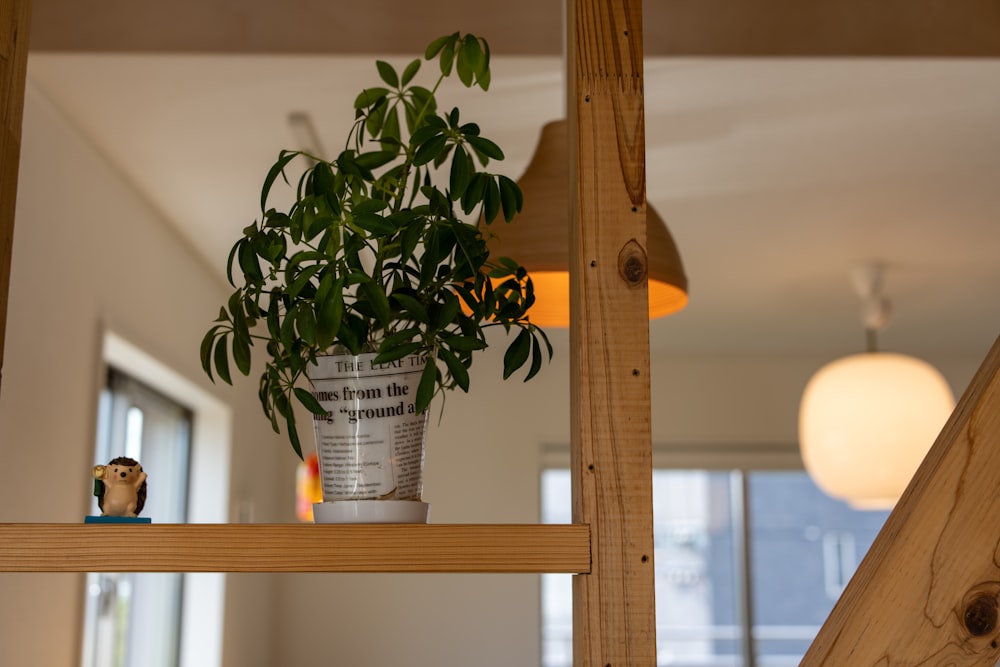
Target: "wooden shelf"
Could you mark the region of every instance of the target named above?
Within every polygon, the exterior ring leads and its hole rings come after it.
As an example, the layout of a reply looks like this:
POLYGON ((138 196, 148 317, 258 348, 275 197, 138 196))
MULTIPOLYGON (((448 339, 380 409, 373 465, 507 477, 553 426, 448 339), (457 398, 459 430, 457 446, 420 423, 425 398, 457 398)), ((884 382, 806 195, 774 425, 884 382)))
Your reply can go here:
POLYGON ((0 572, 331 572, 590 573, 590 527, 586 525, 513 525, 509 524, 443 525, 187 524, 89 525, 81 524, 0 524, 0 572))

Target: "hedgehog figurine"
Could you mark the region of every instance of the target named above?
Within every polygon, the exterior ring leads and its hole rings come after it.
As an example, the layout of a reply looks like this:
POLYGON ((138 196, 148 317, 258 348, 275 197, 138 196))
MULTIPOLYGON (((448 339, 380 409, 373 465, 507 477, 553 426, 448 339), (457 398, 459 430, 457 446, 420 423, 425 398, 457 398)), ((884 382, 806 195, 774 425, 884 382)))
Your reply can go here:
POLYGON ((102 516, 135 517, 141 512, 145 503, 147 491, 147 476, 138 461, 127 457, 117 457, 104 466, 100 465, 94 467, 92 473, 95 480, 94 494, 98 499, 98 504, 102 512, 102 516))

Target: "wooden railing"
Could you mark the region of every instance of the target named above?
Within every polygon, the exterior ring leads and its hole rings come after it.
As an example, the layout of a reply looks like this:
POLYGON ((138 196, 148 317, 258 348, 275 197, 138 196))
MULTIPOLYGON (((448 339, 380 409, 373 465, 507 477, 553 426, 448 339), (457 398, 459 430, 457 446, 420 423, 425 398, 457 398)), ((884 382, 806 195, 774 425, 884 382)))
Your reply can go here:
POLYGON ((962 398, 805 657, 802 666, 947 665, 952 666, 995 665, 1000 657, 1000 488, 1000 339, 995 343, 962 398))

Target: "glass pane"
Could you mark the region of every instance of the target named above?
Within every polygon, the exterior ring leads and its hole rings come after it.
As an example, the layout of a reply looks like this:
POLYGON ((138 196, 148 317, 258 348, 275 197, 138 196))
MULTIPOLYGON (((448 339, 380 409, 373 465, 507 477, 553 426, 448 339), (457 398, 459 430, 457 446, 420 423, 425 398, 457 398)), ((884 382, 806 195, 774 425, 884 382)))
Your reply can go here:
POLYGON ((656 589, 657 664, 683 667, 740 665, 742 635, 738 601, 737 539, 733 518, 734 500, 739 496, 730 473, 692 470, 655 470, 653 474, 654 546, 656 589))
POLYGON ((830 498, 816 487, 804 471, 767 472, 756 471, 748 474, 748 507, 750 534, 755 653, 758 667, 781 667, 798 664, 841 593, 887 518, 888 512, 855 510, 843 502, 830 498))
MULTIPOLYGON (((739 479, 730 473, 689 470, 655 470, 653 477, 654 513, 654 544, 657 634, 657 664, 681 667, 726 667, 740 665, 742 636, 738 599, 737 536, 732 518, 734 507, 739 515, 739 479)), ((542 666, 547 667, 569 667, 572 663, 572 608, 571 575, 542 575, 542 666)), ((542 476, 542 521, 548 523, 567 523, 571 521, 570 478, 568 470, 545 470, 542 476)))
MULTIPOLYGON (((541 580, 542 624, 542 667, 572 667, 572 574, 542 574, 541 580)), ((541 487, 541 523, 563 524, 572 522, 570 473, 565 469, 549 469, 542 472, 541 487)))
MULTIPOLYGON (((187 409, 119 372, 111 370, 100 403, 95 464, 103 464, 115 457, 124 455, 138 460, 150 476, 151 492, 140 515, 159 523, 184 523, 187 513, 187 490, 192 416, 187 409)), ((178 660, 181 602, 183 591, 183 575, 172 573, 88 573, 83 659, 83 667, 174 667, 178 660)), ((91 513, 100 513, 95 499, 91 513)))

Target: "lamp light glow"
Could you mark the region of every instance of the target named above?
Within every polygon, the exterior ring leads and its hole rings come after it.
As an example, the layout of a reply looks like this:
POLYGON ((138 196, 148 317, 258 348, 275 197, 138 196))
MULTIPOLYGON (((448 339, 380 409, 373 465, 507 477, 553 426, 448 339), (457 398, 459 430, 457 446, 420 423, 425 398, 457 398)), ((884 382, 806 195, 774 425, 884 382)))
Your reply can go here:
POLYGON ((800 406, 799 427, 800 447, 805 467, 816 484, 829 495, 843 499, 859 509, 891 508, 902 493, 953 410, 955 401, 948 383, 934 367, 920 359, 900 354, 868 352, 839 359, 821 368, 807 384, 800 406))

